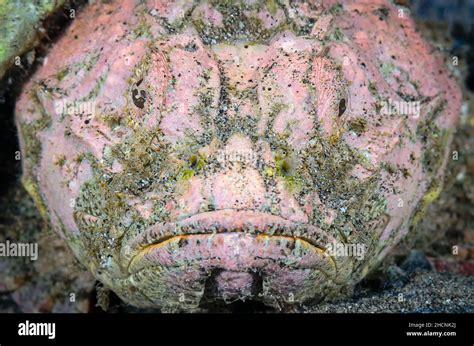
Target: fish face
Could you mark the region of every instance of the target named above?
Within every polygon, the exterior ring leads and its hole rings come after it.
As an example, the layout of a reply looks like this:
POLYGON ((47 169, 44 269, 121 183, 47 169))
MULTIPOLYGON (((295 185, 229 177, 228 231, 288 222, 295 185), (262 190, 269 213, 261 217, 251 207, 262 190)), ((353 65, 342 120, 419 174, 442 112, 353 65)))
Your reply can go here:
POLYGON ((16 109, 23 157, 24 183, 53 228, 66 239, 77 257, 96 277, 128 303, 141 307, 155 307, 170 311, 198 311, 206 301, 258 300, 282 310, 293 304, 312 303, 346 294, 415 226, 429 202, 439 193, 450 137, 460 103, 459 91, 441 62, 413 30, 413 22, 406 18, 402 29, 394 6, 377 2, 336 6, 322 1, 288 5, 239 2, 224 4, 203 2, 194 4, 161 2, 89 5, 48 54, 48 63, 41 67, 27 84, 16 109), (413 65, 413 58, 426 62, 423 69, 413 65), (382 13, 392 20, 378 20, 382 13))

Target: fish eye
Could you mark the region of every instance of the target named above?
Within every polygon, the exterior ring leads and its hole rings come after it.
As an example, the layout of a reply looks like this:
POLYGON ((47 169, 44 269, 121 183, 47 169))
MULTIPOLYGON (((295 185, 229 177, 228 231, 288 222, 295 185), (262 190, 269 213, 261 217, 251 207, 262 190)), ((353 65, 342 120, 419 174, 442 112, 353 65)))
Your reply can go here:
POLYGON ((339 101, 339 105, 338 116, 340 117, 346 110, 346 100, 347 99, 343 98, 339 101))

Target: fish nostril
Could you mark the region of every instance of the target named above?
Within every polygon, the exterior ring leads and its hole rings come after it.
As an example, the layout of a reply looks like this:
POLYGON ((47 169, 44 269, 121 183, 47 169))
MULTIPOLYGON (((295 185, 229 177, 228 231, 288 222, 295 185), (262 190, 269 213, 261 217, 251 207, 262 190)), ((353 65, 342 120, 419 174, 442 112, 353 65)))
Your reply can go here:
POLYGON ((282 161, 281 166, 281 173, 286 176, 287 174, 288 176, 291 172, 291 163, 289 162, 290 161, 286 159, 282 161))
POLYGON ((189 158, 189 167, 194 169, 195 168, 197 167, 198 163, 198 157, 195 155, 191 155, 189 158))
POLYGON ((199 154, 185 154, 180 162, 181 162, 179 169, 177 173, 176 178, 180 180, 187 180, 200 172, 206 165, 207 161, 207 157, 198 153, 199 154))
POLYGON ((291 175, 293 168, 292 162, 288 156, 288 152, 286 150, 282 149, 276 154, 275 159, 277 175, 283 176, 287 176, 291 175))
POLYGON ((197 170, 202 169, 205 165, 206 161, 206 157, 199 154, 193 154, 188 157, 188 168, 190 169, 197 170))

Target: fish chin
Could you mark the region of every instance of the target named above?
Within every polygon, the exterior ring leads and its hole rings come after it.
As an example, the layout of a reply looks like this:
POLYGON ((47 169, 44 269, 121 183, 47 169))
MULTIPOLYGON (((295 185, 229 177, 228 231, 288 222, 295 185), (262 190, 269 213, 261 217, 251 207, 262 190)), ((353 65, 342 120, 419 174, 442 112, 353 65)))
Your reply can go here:
POLYGON ((175 306, 178 310, 198 308, 203 299, 217 298, 229 302, 239 299, 243 300, 248 299, 260 300, 269 305, 288 304, 307 301, 323 295, 326 288, 336 286, 337 268, 334 259, 323 250, 300 238, 284 236, 252 235, 241 232, 226 232, 217 234, 196 234, 175 236, 160 243, 147 246, 133 258, 128 269, 130 273, 129 282, 146 295, 155 307, 175 306))

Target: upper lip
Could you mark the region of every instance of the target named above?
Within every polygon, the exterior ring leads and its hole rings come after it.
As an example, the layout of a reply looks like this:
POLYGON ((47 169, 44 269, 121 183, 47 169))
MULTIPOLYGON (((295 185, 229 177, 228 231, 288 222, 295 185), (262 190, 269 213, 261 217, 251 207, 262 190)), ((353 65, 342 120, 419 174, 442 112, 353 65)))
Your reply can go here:
POLYGON ((326 247, 322 246, 336 240, 332 237, 313 225, 297 223, 272 214, 257 211, 226 209, 222 210, 200 213, 175 222, 166 222, 155 224, 121 246, 120 261, 127 269, 134 257, 142 250, 148 246, 160 243, 178 235, 203 234, 234 232, 238 231, 252 233, 256 235, 261 234, 287 236, 303 239, 312 245, 324 251, 326 247))

